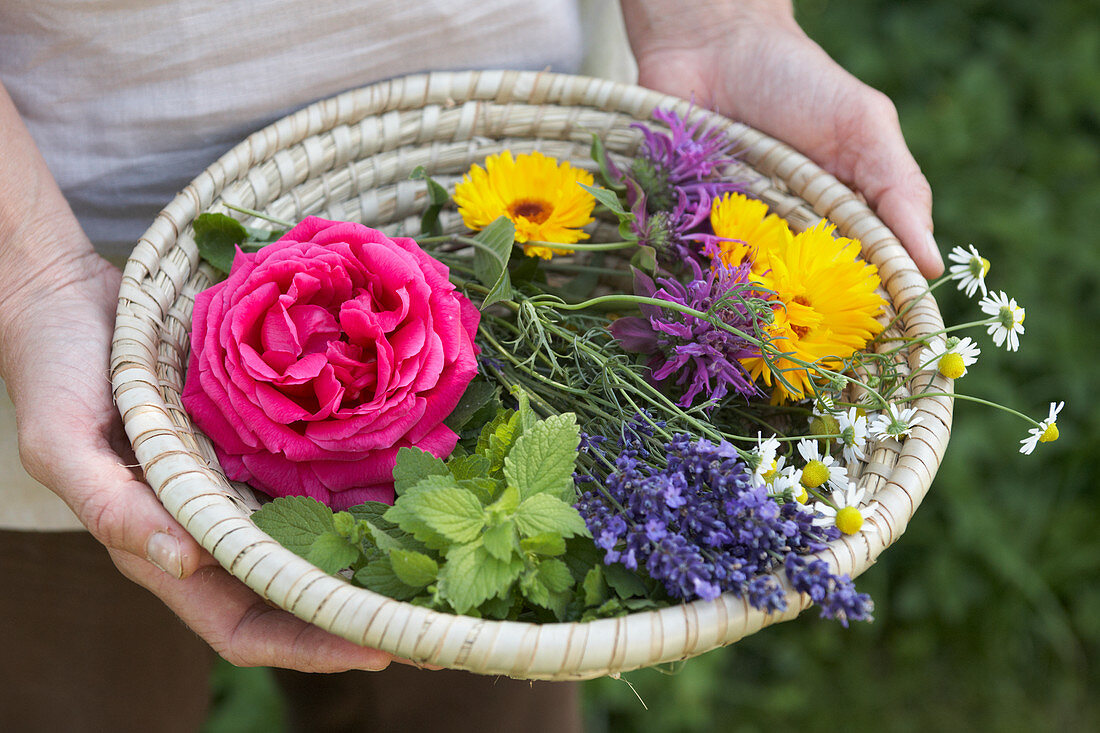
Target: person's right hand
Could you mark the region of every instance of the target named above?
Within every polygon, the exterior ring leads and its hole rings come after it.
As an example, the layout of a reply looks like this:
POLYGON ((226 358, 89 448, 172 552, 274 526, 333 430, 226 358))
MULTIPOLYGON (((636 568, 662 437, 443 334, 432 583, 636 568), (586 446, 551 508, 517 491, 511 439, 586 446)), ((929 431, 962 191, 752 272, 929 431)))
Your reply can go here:
POLYGON ((225 659, 238 666, 277 666, 313 672, 332 672, 352 669, 381 670, 390 663, 390 654, 353 644, 269 605, 219 566, 167 512, 146 484, 137 479, 120 456, 130 453, 119 415, 112 402, 108 363, 120 273, 102 259, 90 254, 54 264, 49 273, 27 273, 36 285, 3 294, 0 305, 5 317, 0 350, 4 378, 17 411, 21 459, 30 474, 65 500, 92 534, 107 547, 115 564, 126 576, 154 593, 225 659))

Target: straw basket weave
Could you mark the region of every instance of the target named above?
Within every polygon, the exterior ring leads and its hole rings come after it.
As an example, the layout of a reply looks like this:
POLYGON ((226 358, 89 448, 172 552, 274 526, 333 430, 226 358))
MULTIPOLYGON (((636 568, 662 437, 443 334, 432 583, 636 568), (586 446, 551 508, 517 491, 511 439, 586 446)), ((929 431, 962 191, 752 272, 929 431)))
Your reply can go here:
MULTIPOLYGON (((223 202, 259 210, 288 221, 312 214, 411 233, 426 199, 425 182, 409 180, 410 171, 421 164, 446 186, 487 155, 509 148, 516 153, 535 149, 588 168, 591 134, 600 135, 609 153, 620 162, 635 154, 643 137, 630 123, 653 124, 650 113, 657 106, 708 119, 736 140, 741 165, 730 174, 750 179, 750 190, 799 231, 828 216, 844 235, 862 240, 864 257, 878 266, 885 291, 896 312, 907 309, 898 327, 909 337, 941 330, 943 322, 922 278, 898 242, 857 195, 794 150, 747 127, 642 88, 593 79, 544 73, 494 71, 418 75, 378 84, 322 101, 256 132, 207 169, 162 211, 138 244, 125 268, 113 345, 112 372, 115 399, 148 482, 166 508, 230 572, 269 601, 342 637, 417 661, 482 673, 534 679, 584 679, 691 657, 797 615, 810 601, 790 591, 788 612, 768 615, 731 596, 591 622, 535 625, 447 615, 390 599, 331 577, 273 541, 249 519, 257 503, 248 488, 226 481, 207 439, 197 431, 179 401, 188 357, 193 295, 211 285, 212 270, 200 264, 191 225, 198 213, 224 210, 223 202)), ((949 439, 952 400, 927 396, 912 403, 924 419, 905 443, 881 442, 857 472, 878 503, 865 531, 835 542, 821 555, 837 572, 858 575, 898 538, 929 488, 949 439)), ((928 370, 909 383, 915 391, 949 392, 950 384, 928 370)), ((898 354, 902 370, 917 366, 915 352, 898 354)))

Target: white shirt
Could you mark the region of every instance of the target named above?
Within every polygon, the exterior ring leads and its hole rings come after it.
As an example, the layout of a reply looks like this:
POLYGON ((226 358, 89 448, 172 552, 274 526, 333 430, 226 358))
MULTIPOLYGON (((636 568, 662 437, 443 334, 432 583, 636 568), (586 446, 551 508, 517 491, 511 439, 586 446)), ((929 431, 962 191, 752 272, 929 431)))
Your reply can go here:
MULTIPOLYGON (((418 71, 487 68, 542 69, 576 73, 581 64, 584 41, 577 0, 59 0, 0 0, 0 77, 89 238, 108 256, 124 258, 161 208, 196 175, 251 132, 308 103, 371 82, 418 71)), ((77 529, 80 525, 57 498, 28 478, 19 466, 12 407, 3 395, 0 408, 0 528, 77 529)), ((630 64, 607 49, 625 49, 613 0, 588 0, 585 19, 601 66, 630 75, 630 64)))

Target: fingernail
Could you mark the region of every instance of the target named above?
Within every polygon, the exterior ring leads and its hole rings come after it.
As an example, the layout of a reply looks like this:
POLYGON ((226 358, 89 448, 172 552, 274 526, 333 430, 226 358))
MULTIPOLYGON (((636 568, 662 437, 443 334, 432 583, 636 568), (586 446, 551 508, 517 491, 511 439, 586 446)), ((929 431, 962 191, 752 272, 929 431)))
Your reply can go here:
POLYGON ((156 531, 149 537, 146 547, 146 559, 162 571, 177 578, 183 578, 182 558, 179 541, 169 533, 162 531, 156 531))
POLYGON ((926 231, 926 246, 929 252, 934 258, 942 268, 943 263, 942 256, 940 252, 939 247, 933 235, 932 231, 926 231))

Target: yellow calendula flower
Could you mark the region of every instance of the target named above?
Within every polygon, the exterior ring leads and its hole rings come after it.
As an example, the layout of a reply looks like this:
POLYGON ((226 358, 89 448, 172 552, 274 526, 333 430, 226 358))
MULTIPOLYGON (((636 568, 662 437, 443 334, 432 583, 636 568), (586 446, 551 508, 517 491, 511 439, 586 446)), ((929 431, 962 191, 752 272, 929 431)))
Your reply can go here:
POLYGON ((525 254, 549 259, 553 254, 569 254, 571 249, 525 244, 530 241, 568 245, 589 237, 581 228, 593 221, 594 197, 578 184, 593 185, 593 176, 588 172, 537 152, 514 156, 507 150, 486 159, 484 168, 475 164, 455 189, 454 200, 466 226, 473 230, 481 230, 501 216, 507 216, 515 226, 517 242, 525 245, 525 254))
POLYGON ((868 340, 883 328, 876 318, 885 302, 876 291, 879 284, 876 267, 859 259, 860 245, 856 240, 832 237, 835 226, 823 220, 809 230, 794 236, 783 250, 772 255, 769 272, 754 275, 752 279, 762 287, 775 293, 774 319, 765 332, 773 349, 784 355, 746 359, 742 362, 754 379, 762 377, 766 385, 774 385, 773 402, 781 403, 789 399, 802 399, 812 392, 813 374, 791 358, 834 369, 840 366, 840 361, 865 346, 868 340), (789 384, 790 388, 774 377, 777 370, 789 384))
POLYGON ((738 193, 731 193, 718 198, 712 205, 710 219, 714 234, 725 239, 718 241, 715 257, 727 266, 736 267, 747 258, 753 261, 753 271, 759 273, 767 270, 773 252, 779 252, 785 248, 792 237, 789 227, 785 221, 775 214, 769 214, 767 205, 738 193))

